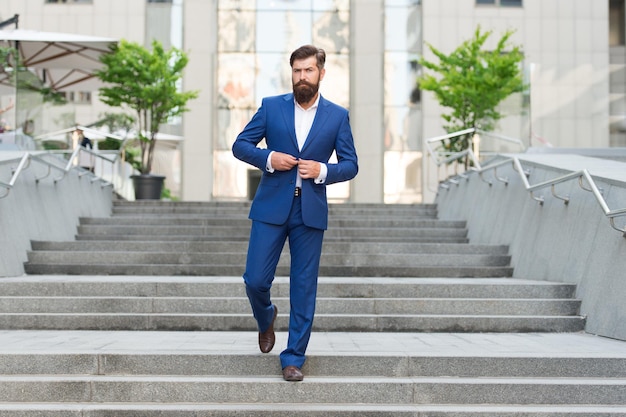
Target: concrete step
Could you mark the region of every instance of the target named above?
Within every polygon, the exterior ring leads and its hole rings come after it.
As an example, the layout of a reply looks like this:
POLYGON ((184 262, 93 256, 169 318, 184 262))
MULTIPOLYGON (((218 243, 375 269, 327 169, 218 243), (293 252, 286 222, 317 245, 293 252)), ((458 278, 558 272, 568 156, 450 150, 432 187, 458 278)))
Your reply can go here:
MULTIPOLYGON (((35 241, 24 270, 29 274, 162 275, 242 275, 245 262, 250 225, 245 213, 249 210, 249 203, 196 203, 138 202, 138 204, 115 203, 113 218, 82 218, 74 246, 63 246, 35 241), (95 242, 89 246, 81 246, 81 242, 95 242), (115 210, 125 210, 125 215, 118 215, 115 210), (95 251, 84 255, 85 250, 95 251)), ((385 205, 381 204, 355 205, 332 205, 330 220, 333 226, 325 234, 325 244, 320 270, 320 276, 423 277, 434 276, 465 277, 508 277, 513 274, 506 246, 469 245, 464 222, 444 222, 436 220, 436 207, 431 205, 385 205), (424 213, 433 218, 426 219, 419 217, 424 213)), ((277 269, 277 275, 287 275, 290 261, 287 246, 277 269)))
MULTIPOLYGON (((383 339, 376 333, 314 333, 302 383, 287 383, 281 380, 277 352, 263 355, 256 352, 256 332, 143 332, 75 331, 24 331, 0 331, 0 416, 86 416, 264 416, 268 415, 341 416, 417 416, 459 417, 463 416, 510 417, 620 416, 626 409, 623 400, 626 387, 626 353, 622 342, 580 333, 571 334, 389 333, 383 339)), ((277 346, 285 346, 287 333, 277 332, 277 346)))
MULTIPOLYGON (((320 280, 318 304, 314 329, 322 331, 410 331, 443 332, 453 331, 476 332, 489 331, 496 332, 545 331, 574 332, 583 330, 585 319, 577 315, 581 301, 572 298, 572 286, 538 284, 521 281, 497 284, 492 280, 471 280, 466 285, 443 279, 427 281, 421 285, 413 284, 412 292, 401 290, 410 286, 398 279, 378 280, 329 278, 320 280), (454 297, 463 293, 461 288, 453 289, 449 287, 468 287, 482 284, 485 288, 479 293, 454 297), (555 291, 568 293, 566 297, 553 297, 555 291), (426 296, 438 292, 446 292, 444 297, 426 296), (521 297, 528 291, 534 293, 535 297, 521 297), (507 291, 514 297, 503 298, 502 294, 507 291), (423 294, 417 294, 416 287, 424 288, 423 294)), ((251 315, 241 279, 181 279, 178 283, 176 278, 150 281, 146 278, 134 280, 125 278, 82 281, 78 278, 57 280, 49 279, 4 282, 0 286, 0 329, 90 329, 145 330, 255 330, 256 325, 251 315)), ((276 323, 276 329, 287 329, 289 315, 288 278, 278 278, 273 289, 274 298, 281 312, 276 323)))
MULTIPOLYGON (((458 244, 462 243, 466 244, 470 242, 467 237, 450 237, 434 235, 419 236, 411 235, 400 238, 392 235, 366 236, 344 236, 334 233, 324 237, 324 242, 345 242, 390 243, 399 243, 414 244, 418 243, 435 244, 458 244)), ((158 236, 158 240, 163 242, 174 241, 198 242, 211 241, 220 241, 224 240, 233 241, 243 241, 247 242, 249 238, 249 233, 241 231, 238 233, 232 233, 224 235, 223 233, 217 234, 212 233, 203 235, 199 234, 193 236, 173 235, 164 235, 158 236)), ((75 237, 77 241, 93 240, 112 241, 143 241, 156 240, 155 235, 103 234, 82 234, 75 237)))
MULTIPOLYGON (((472 353, 456 355, 434 354, 402 354, 391 352, 384 353, 374 351, 369 353, 313 354, 308 357, 303 370, 307 377, 434 377, 491 378, 615 378, 626 379, 626 357, 592 356, 539 356, 528 353, 521 356, 516 352, 509 355, 493 356, 476 356, 472 353)), ((276 377, 281 374, 275 355, 260 355, 256 353, 223 353, 198 350, 194 352, 111 352, 97 353, 91 352, 57 353, 52 346, 49 353, 0 353, 0 374, 5 375, 125 375, 144 376, 148 375, 211 376, 253 376, 276 377)), ((248 332, 245 336, 253 341, 255 334, 248 332)), ((370 334, 375 338, 379 334, 370 334)))
POLYGON ((365 404, 348 405, 340 404, 323 404, 319 405, 294 403, 284 404, 253 404, 246 402, 233 404, 215 403, 191 404, 153 403, 146 404, 92 403, 59 404, 55 403, 0 403, 0 417, 31 417, 35 416, 56 417, 152 417, 157 416, 180 417, 225 417, 258 416, 291 417, 295 415, 305 417, 414 417, 418 416, 439 417, 626 417, 626 406, 608 406, 566 405, 560 406, 512 405, 393 405, 365 404))
MULTIPOLYGON (((230 225, 188 226, 148 225, 144 226, 122 225, 79 225, 77 229, 79 235, 116 235, 169 236, 208 236, 216 238, 235 236, 249 236, 250 226, 249 221, 247 225, 235 226, 230 225)), ((325 231, 325 237, 334 238, 367 238, 392 237, 400 239, 422 238, 427 237, 436 238, 440 237, 449 238, 466 238, 467 230, 463 228, 455 228, 447 227, 441 228, 431 227, 396 228, 374 227, 338 227, 325 231)))
MULTIPOLYGON (((541 316, 449 315, 396 315, 374 314, 353 315, 333 314, 316 314, 314 327, 314 331, 371 332, 387 332, 391 331, 404 332, 576 332, 584 330, 585 319, 578 316, 541 316)), ((256 330, 256 324, 250 313, 232 314, 179 314, 85 313, 35 313, 31 314, 8 313, 0 315, 0 329, 11 330, 27 329, 32 330, 131 330, 138 331, 147 330, 170 331, 205 331, 256 330)), ((278 317, 274 328, 286 331, 288 324, 288 317, 278 317)))
MULTIPOLYGON (((246 257, 246 252, 227 253, 199 252, 189 252, 103 251, 85 253, 64 251, 29 251, 28 255, 29 263, 38 264, 104 264, 108 262, 116 264, 147 264, 156 265, 160 264, 203 265, 233 265, 238 266, 245 265, 246 257)), ((508 266, 510 262, 510 255, 497 255, 465 254, 461 255, 445 254, 441 255, 435 254, 339 254, 326 252, 322 254, 321 263, 328 268, 335 266, 340 267, 402 267, 441 266, 453 265, 460 267, 498 266, 508 266)), ((287 267, 290 265, 290 254, 286 253, 279 261, 279 265, 287 267)))
MULTIPOLYGON (((95 275, 133 275, 172 276, 241 276, 244 271, 244 265, 187 264, 131 264, 125 265, 105 263, 101 264, 92 263, 88 264, 65 263, 55 264, 42 264, 26 262, 24 265, 26 273, 35 275, 44 274, 95 275)), ((508 266, 479 266, 475 267, 467 266, 458 267, 452 266, 425 266, 407 267, 373 266, 332 266, 320 265, 319 276, 324 277, 336 276, 341 277, 357 276, 368 277, 511 277, 514 269, 508 266)), ((279 265, 276 270, 277 276, 284 276, 289 274, 289 266, 279 265)))
MULTIPOLYGON (((140 226, 229 226, 249 228, 251 221, 245 216, 231 216, 207 217, 193 216, 164 215, 149 217, 145 216, 135 217, 130 216, 98 218, 79 218, 80 225, 91 225, 114 226, 125 225, 140 226)), ((372 228, 376 227, 397 228, 465 228, 466 222, 462 221, 446 221, 434 219, 423 219, 412 217, 405 218, 395 217, 375 218, 371 216, 360 218, 354 216, 344 217, 334 217, 329 218, 329 228, 342 227, 359 227, 372 228)))
POLYGON ((569 405, 557 406, 517 405, 513 406, 495 405, 397 405, 363 404, 350 405, 338 404, 258 404, 250 403, 228 404, 218 403, 184 404, 163 403, 153 404, 85 403, 66 404, 48 403, 22 404, 16 403, 0 403, 0 412, 3 416, 18 417, 31 417, 35 416, 50 417, 153 417, 157 416, 180 417, 227 417, 256 416, 291 417, 295 415, 305 417, 330 417, 334 416, 355 417, 414 417, 418 416, 439 417, 620 417, 626 416, 626 406, 585 406, 569 405))
POLYGON ((486 404, 616 405, 621 406, 626 395, 626 378, 605 379, 601 378, 532 378, 520 380, 515 378, 409 377, 309 377, 303 384, 287 384, 278 377, 248 376, 143 376, 111 375, 60 376, 0 375, 0 388, 5 402, 55 402, 62 398, 66 402, 125 403, 132 402, 199 403, 265 403, 352 404, 365 402, 375 404, 486 404))
MULTIPOLYGON (((115 202, 112 211, 113 216, 118 216, 137 214, 145 215, 180 214, 218 214, 225 215, 237 213, 247 216, 250 206, 250 202, 167 202, 163 201, 157 202, 150 202, 137 201, 133 202, 115 202)), ((417 216, 436 217, 437 213, 436 205, 422 204, 411 205, 395 204, 351 204, 329 204, 329 216, 340 215, 358 216, 365 215, 378 215, 386 217, 402 215, 417 216)))
MULTIPOLYGON (((200 252, 223 253, 247 252, 248 244, 247 240, 199 241, 157 241, 153 240, 139 241, 82 240, 65 242, 39 241, 31 241, 32 249, 38 251, 123 251, 141 251, 200 252)), ((508 247, 504 245, 490 245, 446 243, 392 242, 367 242, 326 240, 323 244, 323 253, 360 254, 482 254, 508 255, 508 247)), ((286 243, 283 253, 288 256, 289 243, 286 243)))
MULTIPOLYGON (((575 297, 576 286, 572 284, 506 278, 377 278, 355 277, 320 277, 318 283, 318 298, 369 299, 373 298, 382 299, 388 298, 401 299, 408 298, 421 299, 425 298, 444 299, 533 299, 538 300, 571 299, 575 297)), ((5 297, 37 296, 62 297, 245 297, 245 290, 242 278, 238 276, 203 277, 183 276, 178 277, 156 276, 78 276, 45 275, 0 279, 0 294, 5 297)), ((272 288, 272 295, 279 298, 289 297, 289 278, 280 275, 274 281, 272 288)))
MULTIPOLYGON (((317 298, 317 314, 335 314, 368 315, 380 314, 395 315, 499 315, 514 316, 523 315, 551 315, 562 316, 579 314, 580 300, 564 299, 529 299, 427 298, 370 298, 366 299, 354 298, 317 298)), ((92 296, 52 297, 48 296, 28 297, 14 297, 0 296, 0 313, 42 313, 55 314, 64 313, 83 314, 123 312, 141 314, 237 314, 249 310, 249 303, 247 297, 98 297, 92 296)), ((289 299, 285 297, 273 297, 274 302, 282 313, 289 315, 289 299)))

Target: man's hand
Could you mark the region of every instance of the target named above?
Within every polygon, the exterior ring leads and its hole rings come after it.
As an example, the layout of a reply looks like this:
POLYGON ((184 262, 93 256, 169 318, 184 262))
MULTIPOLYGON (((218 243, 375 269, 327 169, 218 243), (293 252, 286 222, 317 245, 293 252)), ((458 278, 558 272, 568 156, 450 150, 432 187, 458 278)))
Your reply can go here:
POLYGON ((291 155, 285 153, 277 152, 273 152, 271 158, 271 162, 272 168, 278 171, 287 171, 291 169, 298 164, 298 159, 291 155))
POLYGON ((320 163, 316 161, 310 160, 303 160, 301 158, 298 162, 298 171, 302 179, 315 179, 319 177, 321 168, 320 167, 320 163))

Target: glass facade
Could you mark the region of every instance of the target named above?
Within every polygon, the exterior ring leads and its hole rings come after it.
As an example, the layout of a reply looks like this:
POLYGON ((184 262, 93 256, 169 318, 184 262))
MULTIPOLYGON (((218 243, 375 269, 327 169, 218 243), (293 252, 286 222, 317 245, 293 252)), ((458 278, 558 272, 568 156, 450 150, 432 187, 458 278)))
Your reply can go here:
POLYGON ((313 44, 325 50, 327 55, 326 66, 327 72, 319 90, 326 98, 349 109, 350 94, 349 53, 350 13, 349 0, 219 0, 218 5, 217 108, 217 139, 214 143, 215 171, 213 190, 215 198, 235 198, 250 197, 250 186, 258 172, 248 171, 249 167, 233 158, 231 151, 232 143, 259 106, 263 97, 292 92, 289 62, 291 51, 304 44, 313 44))
POLYGON ((420 1, 411 0, 394 0, 385 2, 385 46, 384 69, 384 177, 384 198, 386 203, 418 202, 421 197, 422 148, 421 119, 421 94, 417 86, 417 79, 420 69, 418 63, 422 46, 421 11, 420 1))

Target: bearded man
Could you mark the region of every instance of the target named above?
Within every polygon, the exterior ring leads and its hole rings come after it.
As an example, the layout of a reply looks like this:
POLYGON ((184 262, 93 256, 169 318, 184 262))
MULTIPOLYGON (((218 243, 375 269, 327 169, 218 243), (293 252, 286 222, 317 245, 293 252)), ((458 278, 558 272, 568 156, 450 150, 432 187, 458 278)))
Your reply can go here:
POLYGON ((352 179, 358 173, 358 162, 347 110, 323 98, 318 91, 325 74, 325 51, 312 45, 305 45, 295 50, 290 57, 293 93, 264 98, 259 109, 236 139, 232 148, 235 157, 260 169, 263 173, 250 209, 249 217, 252 221, 245 271, 243 277, 247 293, 258 328, 258 341, 261 352, 269 353, 275 345, 274 325, 279 309, 271 302, 271 288, 278 262, 285 243, 288 238, 291 258, 290 271, 290 309, 287 346, 280 354, 283 377, 286 381, 303 381, 302 369, 313 323, 323 236, 328 224, 327 185, 352 179), (329 163, 332 153, 336 153, 337 163, 329 163), (256 147, 264 138, 268 148, 256 147))

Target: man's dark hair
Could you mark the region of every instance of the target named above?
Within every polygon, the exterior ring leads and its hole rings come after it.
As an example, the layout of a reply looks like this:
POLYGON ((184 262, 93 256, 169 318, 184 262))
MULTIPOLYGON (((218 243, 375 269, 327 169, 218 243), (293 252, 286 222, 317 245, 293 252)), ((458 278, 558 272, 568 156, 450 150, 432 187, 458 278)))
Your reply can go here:
POLYGON ((324 68, 326 56, 325 51, 312 45, 304 45, 295 50, 291 55, 290 60, 290 66, 293 67, 293 62, 296 60, 300 60, 315 56, 317 60, 317 66, 320 70, 324 68))

